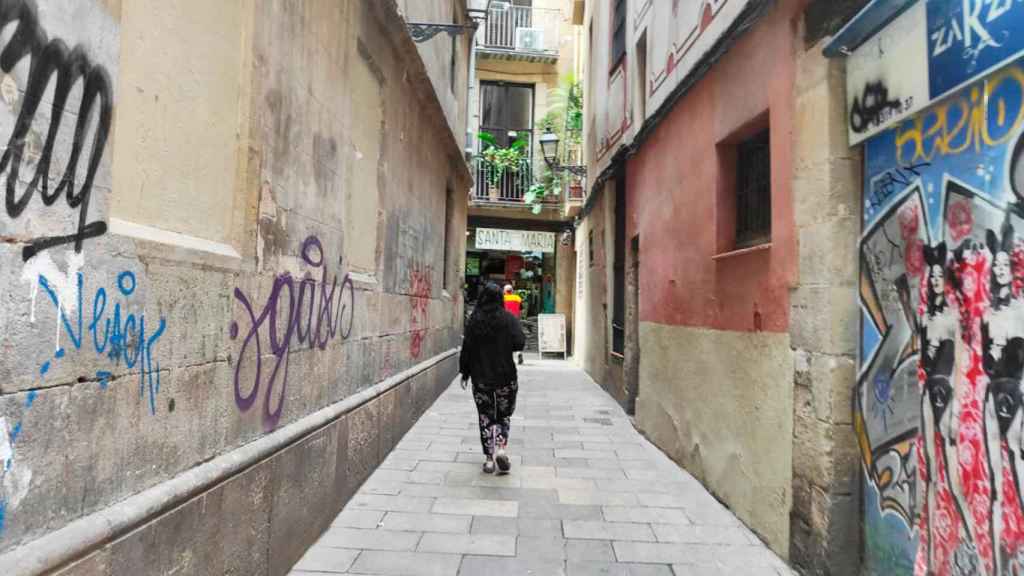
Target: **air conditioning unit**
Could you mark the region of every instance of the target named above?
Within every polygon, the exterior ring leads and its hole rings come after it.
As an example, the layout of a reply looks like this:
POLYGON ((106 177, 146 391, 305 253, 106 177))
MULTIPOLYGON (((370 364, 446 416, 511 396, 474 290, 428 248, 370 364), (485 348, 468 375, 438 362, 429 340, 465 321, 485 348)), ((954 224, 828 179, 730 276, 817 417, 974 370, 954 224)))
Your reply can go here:
POLYGON ((543 50, 543 40, 544 30, 540 28, 529 28, 522 27, 516 28, 515 39, 515 49, 518 50, 539 52, 543 50))

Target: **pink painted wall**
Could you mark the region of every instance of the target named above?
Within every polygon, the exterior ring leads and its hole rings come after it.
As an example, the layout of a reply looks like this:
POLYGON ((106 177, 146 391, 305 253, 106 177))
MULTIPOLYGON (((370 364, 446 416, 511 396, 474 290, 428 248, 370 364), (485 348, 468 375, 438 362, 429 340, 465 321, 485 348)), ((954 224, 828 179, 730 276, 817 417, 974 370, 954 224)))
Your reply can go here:
POLYGON ((787 332, 789 321, 789 288, 797 276, 797 254, 791 190, 794 58, 798 38, 794 21, 800 2, 782 1, 736 44, 673 109, 627 165, 627 239, 640 233, 640 321, 738 331, 787 332), (734 178, 729 159, 719 156, 719 145, 743 138, 770 124, 771 134, 772 210, 772 242, 770 248, 718 258, 712 257, 730 251, 734 217, 730 182, 734 178))

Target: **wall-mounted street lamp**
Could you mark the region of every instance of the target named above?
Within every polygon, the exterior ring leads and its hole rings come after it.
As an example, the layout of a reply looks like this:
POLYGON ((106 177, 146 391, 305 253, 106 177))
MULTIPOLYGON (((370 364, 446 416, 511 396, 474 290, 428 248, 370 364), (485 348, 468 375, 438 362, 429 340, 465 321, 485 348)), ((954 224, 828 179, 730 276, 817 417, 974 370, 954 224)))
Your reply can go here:
POLYGON ((549 131, 544 133, 539 139, 543 155, 545 162, 552 171, 556 172, 568 172, 576 176, 581 177, 586 176, 587 171, 585 166, 579 165, 563 165, 558 162, 558 149, 560 141, 559 137, 554 133, 549 131))
POLYGON ((407 28, 413 40, 418 43, 426 42, 441 33, 447 33, 453 38, 466 33, 472 34, 475 33, 480 23, 486 20, 487 12, 487 8, 481 9, 471 8, 466 10, 470 23, 466 24, 442 23, 429 23, 407 22, 407 28))

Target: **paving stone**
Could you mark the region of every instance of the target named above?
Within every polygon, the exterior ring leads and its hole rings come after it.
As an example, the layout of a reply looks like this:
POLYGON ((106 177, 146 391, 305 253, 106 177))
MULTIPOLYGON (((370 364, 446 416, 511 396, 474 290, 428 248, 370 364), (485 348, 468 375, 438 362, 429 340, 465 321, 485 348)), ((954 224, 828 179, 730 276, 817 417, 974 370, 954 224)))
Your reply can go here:
POLYGON ((528 488, 554 490, 585 491, 595 491, 597 487, 594 480, 585 478, 569 478, 568 477, 532 477, 523 479, 522 486, 528 488))
POLYGON ((419 461, 415 459, 399 458, 389 458, 381 464, 380 469, 385 469, 407 471, 411 471, 415 468, 419 461))
POLYGON ((690 520, 681 508, 659 508, 616 506, 605 506, 602 511, 607 522, 628 522, 674 524, 691 524, 690 520))
POLYGON ((648 524, 638 523, 594 521, 571 521, 567 520, 563 524, 565 538, 604 540, 639 541, 656 542, 656 535, 648 524))
POLYGON ((562 504, 557 501, 529 501, 520 503, 520 517, 571 520, 603 520, 603 514, 600 506, 562 504))
POLYGON ((567 576, 673 576, 673 568, 667 565, 614 563, 602 562, 568 562, 567 567, 567 576))
POLYGON ((332 523, 333 526, 370 529, 377 528, 385 514, 385 511, 354 509, 346 509, 339 514, 332 523))
POLYGON ((526 536, 519 536, 517 542, 517 553, 519 557, 545 559, 550 560, 554 559, 561 560, 565 558, 565 539, 561 537, 554 538, 550 537, 526 536))
POLYGON ((620 469, 614 468, 607 468, 559 467, 557 470, 557 476, 563 478, 592 479, 626 479, 625 475, 620 469))
POLYGON ((361 552, 357 550, 348 550, 324 547, 313 545, 293 568, 297 570, 334 573, 344 573, 353 563, 361 552))
POLYGON ((518 503, 511 501, 488 500, 478 499, 438 498, 433 506, 432 511, 439 514, 454 514, 474 516, 489 516, 516 517, 518 513, 518 503))
POLYGON ((730 526, 699 525, 663 524, 655 524, 651 526, 658 542, 681 543, 722 544, 731 544, 740 545, 753 543, 746 530, 738 527, 730 526))
POLYGON ((568 539, 565 545, 565 553, 566 559, 570 562, 614 562, 615 559, 613 550, 609 541, 589 540, 576 540, 568 539))
POLYGON ((381 527, 390 530, 419 532, 456 533, 469 533, 472 517, 466 516, 443 514, 419 513, 389 512, 383 519, 381 527))
POLYGON ((588 490, 584 491, 576 490, 558 490, 559 500, 563 504, 586 505, 595 505, 606 506, 610 505, 625 506, 635 506, 638 504, 636 495, 631 493, 619 493, 603 492, 595 490, 588 490))
POLYGON ((561 449, 556 449, 554 455, 557 458, 569 458, 592 459, 618 459, 614 450, 583 450, 561 449))
POLYGON ((458 574, 461 558, 458 554, 445 554, 418 552, 363 551, 351 568, 352 574, 367 574, 387 576, 454 576, 458 574))
POLYGON ((428 512, 435 501, 431 498, 425 498, 405 496, 369 495, 360 493, 353 497, 345 509, 365 509, 389 511, 416 512, 428 512))
POLYGON ((429 533, 423 535, 418 547, 420 552, 432 552, 497 556, 516 556, 516 536, 496 534, 447 534, 429 533))
POLYGON ((371 530, 354 528, 332 527, 321 537, 317 545, 338 548, 372 550, 378 550, 413 551, 420 539, 420 534, 416 532, 404 532, 375 529, 371 530))
POLYGON ((565 576, 565 564, 563 560, 559 559, 526 558, 522 557, 510 558, 501 558, 482 556, 467 556, 463 559, 459 576, 565 576))
POLYGON ((546 519, 518 517, 514 522, 507 518, 479 516, 474 518, 471 533, 490 534, 522 535, 538 537, 554 537, 559 538, 563 537, 562 522, 556 519, 546 519))

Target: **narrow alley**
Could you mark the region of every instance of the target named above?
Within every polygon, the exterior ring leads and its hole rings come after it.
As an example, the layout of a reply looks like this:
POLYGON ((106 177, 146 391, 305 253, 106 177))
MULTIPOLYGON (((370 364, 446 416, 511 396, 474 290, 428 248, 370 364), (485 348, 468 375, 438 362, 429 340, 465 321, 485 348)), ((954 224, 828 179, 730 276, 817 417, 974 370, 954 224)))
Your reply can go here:
POLYGON ((293 576, 338 574, 432 576, 558 576, 734 576, 791 575, 790 569, 696 481, 637 433, 619 405, 579 369, 563 362, 532 360, 521 370, 519 400, 509 443, 513 466, 510 475, 484 475, 472 395, 454 382, 403 439, 292 571, 293 576))
POLYGON ((0 576, 602 576, 1024 576, 1024 0, 0 0, 0 422, 0 576))

